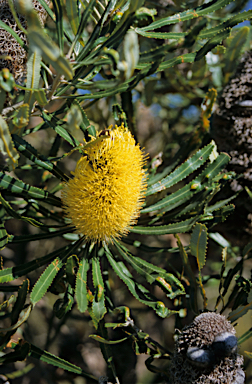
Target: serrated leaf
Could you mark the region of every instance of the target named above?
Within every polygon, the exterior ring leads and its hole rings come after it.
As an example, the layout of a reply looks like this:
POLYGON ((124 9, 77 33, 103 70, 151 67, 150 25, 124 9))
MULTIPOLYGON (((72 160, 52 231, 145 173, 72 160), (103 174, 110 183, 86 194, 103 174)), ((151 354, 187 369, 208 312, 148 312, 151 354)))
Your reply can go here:
POLYGON ((165 269, 156 266, 140 258, 134 256, 127 250, 123 247, 116 241, 115 244, 121 256, 141 275, 145 277, 147 281, 151 284, 155 282, 157 284, 162 287, 162 289, 166 292, 167 296, 172 299, 177 296, 185 293, 184 287, 178 279, 171 273, 167 273, 165 269))
POLYGON ((35 358, 62 369, 79 375, 96 381, 96 383, 98 379, 94 376, 89 374, 84 371, 79 367, 52 354, 44 350, 42 350, 31 344, 31 348, 30 355, 35 358))
POLYGON ((136 226, 132 227, 131 232, 133 233, 137 233, 145 235, 160 235, 178 233, 184 233, 190 230, 195 223, 197 219, 198 218, 192 218, 184 221, 182 221, 172 224, 161 226, 154 226, 144 227, 136 226))
POLYGON ((159 182, 152 185, 148 188, 146 194, 147 196, 171 187, 178 183, 197 169, 204 164, 204 163, 209 157, 214 147, 214 143, 212 142, 204 147, 178 167, 170 174, 159 182))
POLYGON ((92 260, 92 276, 94 287, 96 290, 92 304, 92 313, 91 315, 95 326, 97 329, 99 321, 103 318, 107 311, 107 309, 105 305, 105 289, 101 271, 100 261, 99 258, 93 257, 92 260))
POLYGON ((13 137, 16 149, 20 152, 28 159, 38 166, 50 172, 55 176, 61 180, 68 181, 68 179, 57 165, 54 164, 50 161, 44 156, 43 155, 39 155, 36 149, 34 148, 27 142, 22 138, 17 135, 14 134, 13 137))
POLYGON ((71 246, 65 246, 43 257, 31 261, 23 264, 19 266, 13 267, 8 268, 0 270, 0 283, 3 283, 12 281, 17 278, 23 276, 36 269, 52 261, 57 255, 62 254, 64 255, 67 251, 68 253, 70 248, 71 251, 71 246))
POLYGON ((5 157, 5 160, 9 168, 13 170, 15 169, 18 163, 18 161, 19 155, 14 147, 12 140, 7 123, 6 122, 0 114, 0 152, 3 157, 5 157))
POLYGON ((188 20, 196 18, 200 17, 198 16, 208 15, 213 12, 227 5, 232 1, 230 0, 220 0, 218 1, 214 0, 210 2, 199 6, 194 9, 190 9, 185 11, 156 21, 143 28, 140 28, 141 31, 147 31, 156 29, 168 25, 188 20))
POLYGON ((12 177, 2 172, 0 172, 0 189, 4 189, 16 194, 30 198, 32 198, 40 200, 44 200, 44 201, 57 206, 61 206, 61 200, 55 196, 44 190, 29 185, 24 183, 20 180, 12 177))
POLYGON ((82 313, 86 311, 88 306, 87 293, 87 285, 86 287, 87 281, 87 273, 89 269, 89 264, 88 259, 84 258, 79 262, 79 267, 76 278, 76 289, 75 289, 77 305, 80 312, 82 313))
POLYGON ((200 270, 204 267, 206 260, 207 241, 208 239, 207 232, 207 228, 205 225, 197 223, 194 228, 192 232, 191 238, 190 245, 191 254, 196 257, 198 265, 199 270, 200 270))
POLYGON ((195 61, 201 60, 205 55, 213 49, 229 36, 230 34, 231 29, 229 28, 226 29, 220 32, 209 40, 197 53, 195 59, 195 61))
POLYGON ((75 255, 71 255, 67 260, 65 268, 66 274, 66 278, 69 284, 73 287, 74 287, 76 278, 76 270, 79 266, 79 261, 77 256, 75 255))
POLYGON ((45 34, 41 28, 37 28, 33 26, 28 29, 28 33, 29 47, 32 52, 36 52, 43 57, 45 61, 49 62, 53 67, 56 70, 57 74, 61 74, 65 76, 68 80, 72 79, 73 75, 73 71, 71 66, 68 60, 62 55, 58 46, 51 40, 49 36, 45 34))
POLYGON ((4 248, 5 248, 5 247, 8 242, 8 234, 3 223, 1 223, 0 226, 0 250, 4 248))
POLYGON ((177 311, 172 311, 165 307, 164 303, 158 300, 150 294, 150 292, 144 287, 136 282, 132 277, 130 273, 127 269, 124 264, 115 260, 109 250, 107 246, 105 246, 105 252, 109 262, 115 272, 121 280, 125 283, 129 290, 136 299, 142 303, 154 309, 155 311, 160 317, 165 318, 176 312, 177 311))
POLYGON ((212 179, 221 171, 228 162, 230 158, 227 154, 222 153, 211 163, 206 167, 204 171, 193 180, 189 183, 177 191, 160 200, 156 203, 148 207, 142 209, 141 212, 142 213, 152 212, 158 210, 163 210, 160 212, 166 212, 182 204, 191 198, 195 194, 199 192, 211 184, 212 179))
POLYGON ((31 303, 34 305, 44 296, 60 269, 62 268, 63 264, 62 260, 58 257, 52 261, 39 278, 36 283, 32 290, 30 297, 31 303))

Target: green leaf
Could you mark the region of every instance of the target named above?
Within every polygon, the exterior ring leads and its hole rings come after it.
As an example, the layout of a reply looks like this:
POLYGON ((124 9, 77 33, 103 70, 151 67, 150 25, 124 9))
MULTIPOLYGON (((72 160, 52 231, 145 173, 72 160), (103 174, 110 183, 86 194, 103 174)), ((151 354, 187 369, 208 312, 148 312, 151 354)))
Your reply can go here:
POLYGON ((42 350, 31 344, 31 348, 30 355, 35 358, 62 369, 67 371, 72 372, 81 376, 86 377, 91 380, 98 383, 98 379, 94 376, 89 374, 84 371, 79 367, 64 360, 44 350, 42 350))
POLYGON ((29 47, 32 52, 36 52, 43 57, 43 59, 51 64, 58 74, 64 75, 68 80, 72 79, 73 75, 73 71, 71 66, 68 60, 62 55, 58 46, 51 40, 49 36, 45 34, 41 28, 35 27, 33 26, 28 29, 28 33, 29 47))
POLYGON ((68 181, 68 179, 64 173, 62 172, 60 168, 48 160, 45 156, 41 155, 38 154, 36 149, 31 146, 31 145, 22 138, 17 135, 14 134, 13 137, 16 149, 23 154, 26 158, 30 160, 35 164, 44 169, 49 171, 50 172, 59 179, 64 181, 68 181))
POLYGON ((141 212, 142 213, 152 212, 158 210, 163 210, 160 212, 165 212, 169 211, 178 206, 181 205, 188 200, 195 194, 201 191, 211 184, 212 179, 219 174, 220 170, 227 164, 230 158, 227 154, 222 153, 211 163, 207 166, 203 172, 187 185, 175 192, 160 200, 156 203, 148 207, 142 209, 141 212))
POLYGON ((30 297, 31 303, 34 305, 42 298, 49 288, 60 269, 62 268, 63 264, 62 260, 58 257, 52 261, 39 278, 36 283, 32 290, 30 297))
POLYGON ((77 256, 75 255, 71 255, 67 260, 65 268, 66 274, 66 278, 71 287, 74 287, 76 278, 76 269, 78 269, 79 265, 79 261, 77 256))
POLYGON ((196 61, 200 60, 205 57, 206 54, 222 42, 223 40, 227 38, 230 34, 231 29, 229 28, 226 29, 220 32, 209 40, 197 53, 195 58, 195 62, 196 61))
MULTIPOLYGON (((222 68, 224 76, 224 83, 227 84, 236 67, 236 61, 237 61, 248 38, 250 30, 248 26, 244 26, 236 33, 234 37, 230 38, 231 42, 228 41, 228 46, 225 53, 224 64, 222 68)), ((252 15, 252 11, 248 11, 251 13, 252 15)))
POLYGON ((68 0, 65 4, 67 16, 71 26, 74 35, 76 37, 79 26, 79 19, 77 3, 75 0, 68 0))
POLYGON ((172 224, 161 226, 152 226, 146 227, 134 226, 131 230, 132 233, 137 233, 145 235, 160 235, 178 233, 184 233, 189 231, 195 223, 197 219, 198 218, 190 218, 190 219, 172 224))
POLYGON ((247 301, 249 303, 244 306, 240 306, 236 309, 230 313, 229 312, 228 320, 232 323, 236 321, 241 317, 245 315, 248 311, 252 309, 252 290, 251 290, 248 296, 247 301))
MULTIPOLYGON (((11 326, 17 323, 19 319, 20 314, 24 307, 29 289, 29 281, 30 280, 26 279, 21 286, 18 291, 18 295, 13 307, 11 314, 11 326)), ((0 336, 0 342, 1 350, 5 347, 9 340, 11 336, 15 333, 16 329, 16 328, 6 332, 4 336, 0 336)))
POLYGON ((18 361, 22 361, 26 359, 26 358, 30 352, 30 344, 21 340, 19 344, 15 347, 15 351, 13 352, 8 353, 0 357, 0 363, 5 364, 14 363, 18 361))
POLYGON ((8 332, 11 331, 15 330, 23 324, 28 318, 32 309, 32 305, 30 304, 26 309, 21 312, 21 316, 17 322, 9 327, 4 328, 0 328, 0 333, 8 332))
POLYGON ((198 265, 199 270, 201 270, 205 264, 206 260, 207 240, 208 238, 207 233, 207 229, 205 225, 197 223, 193 229, 191 238, 190 245, 191 254, 196 257, 198 265))
POLYGON ((58 206, 61 206, 61 200, 55 196, 44 190, 29 185, 24 183, 20 180, 9 176, 2 172, 0 172, 0 189, 4 189, 18 195, 24 196, 30 198, 41 200, 43 200, 48 203, 51 204, 58 206))
POLYGON ((93 299, 92 306, 92 313, 91 315, 95 326, 97 329, 99 321, 103 318, 107 311, 107 309, 105 305, 105 289, 103 280, 102 275, 100 263, 100 259, 96 257, 92 257, 92 274, 93 284, 96 291, 96 292, 93 299))
MULTIPOLYGON (((21 129, 27 126, 29 122, 29 104, 26 103, 17 108, 12 118, 12 122, 15 127, 11 130, 11 133, 15 132, 18 128, 20 130, 19 133, 21 133, 21 129)), ((29 98, 25 98, 28 100, 29 102, 29 98)), ((28 93, 31 94, 31 92, 28 93)))
POLYGON ((238 338, 238 345, 242 344, 244 342, 249 339, 252 335, 252 328, 250 328, 250 329, 243 334, 243 335, 238 338))
POLYGON ((82 313, 86 311, 88 306, 87 293, 87 273, 89 269, 89 264, 88 260, 84 257, 83 257, 79 264, 79 267, 76 278, 76 289, 75 289, 77 305, 80 312, 82 313))
POLYGON ((211 143, 204 147, 178 167, 170 174, 159 182, 152 185, 148 188, 146 194, 147 196, 171 187, 178 183, 197 169, 204 164, 204 162, 208 159, 212 152, 214 148, 214 142, 211 143))
POLYGON ((4 248, 5 248, 5 247, 8 242, 8 234, 3 223, 1 223, 0 226, 0 250, 4 248))
POLYGON ((97 335, 91 335, 93 334, 89 335, 89 337, 101 343, 108 344, 112 345, 121 343, 122 342, 127 340, 127 339, 132 336, 129 336, 119 340, 107 340, 103 338, 102 337, 97 335))
POLYGON ((40 73, 41 63, 41 56, 37 51, 33 52, 28 51, 30 52, 29 53, 27 61, 27 79, 26 88, 28 88, 25 95, 24 102, 28 104, 31 111, 32 107, 32 106, 35 100, 33 89, 35 89, 39 88, 40 73))
POLYGON ((12 140, 7 123, 6 122, 0 114, 0 152, 3 157, 6 157, 6 162, 8 166, 11 170, 15 169, 18 163, 18 161, 19 155, 14 147, 12 140))
POLYGON ((56 18, 56 22, 57 38, 59 47, 61 52, 63 52, 64 40, 63 20, 63 1, 61 0, 52 0, 53 4, 53 8, 55 13, 56 18))
POLYGON ((5 30, 11 34, 16 40, 21 47, 27 50, 28 50, 28 49, 24 42, 16 32, 11 27, 6 24, 1 20, 0 21, 0 28, 4 29, 5 30))
POLYGON ((71 251, 71 246, 65 246, 49 254, 38 259, 33 260, 27 263, 21 264, 20 266, 12 267, 1 270, 0 271, 0 283, 3 283, 13 281, 13 280, 25 275, 34 270, 44 265, 49 262, 51 262, 55 257, 56 256, 60 254, 63 255, 67 252, 71 251))
POLYGON ((140 258, 136 257, 129 253, 127 249, 123 247, 116 241, 115 244, 120 254, 124 259, 126 261, 141 275, 145 277, 150 284, 155 283, 161 286, 165 291, 168 297, 172 299, 177 296, 185 293, 184 287, 176 277, 172 273, 167 273, 165 269, 156 266, 140 258))
POLYGON ((198 314, 197 292, 197 286, 196 279, 192 270, 191 267, 188 256, 184 248, 178 235, 176 234, 175 233, 175 238, 176 238, 179 249, 180 255, 182 259, 183 265, 186 271, 186 276, 188 277, 190 285, 190 294, 189 298, 192 310, 193 310, 195 314, 198 314))
POLYGON ((176 312, 177 311, 172 311, 165 307, 164 303, 158 300, 150 294, 150 293, 146 288, 134 281, 130 273, 123 263, 116 261, 110 252, 107 246, 105 246, 104 249, 109 262, 115 272, 121 280, 125 283, 129 290, 136 299, 142 303, 154 309, 155 311, 160 317, 165 318, 176 312))
POLYGON ((224 7, 229 4, 232 0, 220 0, 218 1, 214 0, 210 2, 199 6, 194 9, 190 9, 185 11, 156 21, 143 28, 140 28, 141 31, 147 31, 156 29, 168 25, 188 20, 196 18, 200 17, 198 16, 208 15, 213 12, 224 7))

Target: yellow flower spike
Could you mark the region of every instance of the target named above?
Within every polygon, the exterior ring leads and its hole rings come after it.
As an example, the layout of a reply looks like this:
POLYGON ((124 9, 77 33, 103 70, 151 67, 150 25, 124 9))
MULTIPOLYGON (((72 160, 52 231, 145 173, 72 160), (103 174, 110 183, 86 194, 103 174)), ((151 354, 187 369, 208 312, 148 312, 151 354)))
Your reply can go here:
POLYGON ((66 183, 62 193, 62 198, 66 217, 68 217, 76 228, 77 232, 84 235, 86 239, 94 242, 98 242, 102 241, 108 243, 128 233, 130 229, 136 222, 143 204, 146 188, 146 172, 142 169, 146 162, 145 156, 129 131, 123 125, 111 130, 100 131, 97 139, 94 139, 84 147, 82 157, 78 162, 74 173, 74 177, 66 183))

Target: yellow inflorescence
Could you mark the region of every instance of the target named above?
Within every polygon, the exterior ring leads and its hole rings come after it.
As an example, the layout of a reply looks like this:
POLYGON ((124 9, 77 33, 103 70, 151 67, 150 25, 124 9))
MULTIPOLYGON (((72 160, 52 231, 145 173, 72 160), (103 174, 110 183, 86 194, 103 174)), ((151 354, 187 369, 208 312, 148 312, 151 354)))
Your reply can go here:
POLYGON ((132 225, 136 224, 144 199, 146 187, 146 174, 143 168, 145 162, 145 158, 140 148, 136 143, 130 132, 123 126, 117 127, 116 125, 114 130, 109 130, 101 132, 98 138, 95 139, 84 148, 84 154, 77 164, 74 174, 74 178, 65 184, 63 191, 62 197, 66 215, 74 225, 77 231, 85 236, 86 240, 90 240, 94 242, 101 241, 108 242, 128 233, 132 225))

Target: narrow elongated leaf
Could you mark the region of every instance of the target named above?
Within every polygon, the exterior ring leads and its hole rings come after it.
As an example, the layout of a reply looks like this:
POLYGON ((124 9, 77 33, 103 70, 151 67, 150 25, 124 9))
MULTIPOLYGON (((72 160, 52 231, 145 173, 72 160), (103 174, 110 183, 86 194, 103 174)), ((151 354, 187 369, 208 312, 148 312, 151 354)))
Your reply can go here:
POLYGON ((38 154, 36 149, 34 148, 27 142, 22 138, 17 135, 14 134, 13 137, 14 142, 17 149, 20 152, 27 158, 33 162, 40 167, 50 172, 55 176, 61 180, 68 181, 68 179, 60 169, 46 158, 46 157, 38 154))
POLYGON ((208 15, 213 12, 227 5, 232 1, 230 0, 212 0, 212 1, 206 4, 201 5, 194 9, 190 9, 185 11, 156 21, 152 23, 145 27, 141 28, 141 31, 147 31, 156 29, 161 27, 164 26, 176 23, 183 21, 189 20, 194 18, 198 18, 199 16, 208 15))
POLYGON ((230 158, 227 154, 222 153, 211 163, 207 166, 203 172, 187 185, 175 192, 160 200, 156 203, 148 207, 142 209, 141 212, 142 213, 152 212, 158 210, 163 210, 160 212, 166 212, 182 204, 189 199, 195 194, 206 188, 208 184, 210 184, 212 180, 228 162, 230 158))
POLYGON ((65 4, 67 16, 69 21, 74 35, 76 36, 77 34, 78 29, 79 25, 79 19, 77 3, 75 0, 68 0, 65 4))
POLYGON ((79 268, 77 273, 76 282, 76 289, 75 289, 77 305, 80 312, 82 312, 82 313, 86 311, 88 306, 87 293, 87 273, 89 269, 89 264, 88 259, 84 258, 80 261, 79 266, 79 268))
MULTIPOLYGON (((19 319, 20 314, 24 307, 29 289, 29 281, 30 280, 26 279, 21 286, 18 291, 18 295, 13 307, 10 317, 11 319, 11 326, 17 323, 19 319)), ((1 334, 0 339, 1 350, 5 347, 9 340, 11 336, 15 333, 15 329, 11 329, 13 330, 8 331, 2 336, 1 334)))
POLYGON ((192 219, 187 219, 187 220, 172 224, 161 226, 152 226, 146 227, 134 226, 131 230, 131 232, 146 235, 160 235, 178 233, 184 233, 189 231, 195 223, 197 219, 198 218, 190 218, 192 219))
POLYGON ((26 342, 24 343, 21 342, 19 346, 18 344, 14 352, 11 352, 0 357, 0 363, 5 364, 14 363, 17 361, 24 361, 30 352, 30 347, 29 343, 26 342))
POLYGON ((4 248, 8 242, 8 234, 3 223, 1 223, 0 226, 0 250, 4 248))
POLYGON ((106 245, 105 248, 106 255, 110 264, 118 276, 126 285, 132 294, 137 300, 146 305, 154 309, 159 316, 165 318, 177 311, 171 311, 167 308, 165 306, 163 302, 159 301, 153 297, 147 289, 140 284, 136 283, 132 277, 130 273, 126 268, 124 264, 115 260, 106 245))
POLYGON ((23 276, 36 269, 46 264, 54 259, 57 255, 62 254, 64 255, 65 252, 67 252, 72 248, 68 246, 68 247, 65 246, 45 256, 38 259, 33 260, 29 262, 16 267, 12 267, 1 270, 0 271, 0 283, 3 283, 12 281, 17 278, 23 276))
POLYGON ((205 264, 206 260, 207 240, 207 229, 205 225, 197 223, 193 229, 190 244, 191 254, 195 256, 197 260, 199 270, 201 270, 205 264))
POLYGON ((229 28, 228 28, 223 31, 222 31, 215 36, 210 39, 197 53, 195 58, 195 62, 196 61, 200 60, 205 57, 206 54, 218 45, 222 43, 223 40, 227 38, 230 34, 231 29, 229 28))
POLYGON ((197 314, 198 313, 197 292, 197 286, 196 279, 190 265, 189 261, 188 256, 183 245, 182 244, 180 239, 178 235, 175 234, 175 238, 176 238, 181 258, 182 258, 183 265, 186 271, 186 276, 188 277, 190 285, 190 302, 192 310, 197 314))
MULTIPOLYGON (((229 80, 234 71, 235 64, 238 59, 240 55, 244 45, 246 42, 248 38, 249 32, 250 30, 248 26, 245 26, 239 30, 232 39, 230 43, 229 43, 226 51, 225 54, 224 64, 222 69, 224 74, 224 78, 225 84, 228 83, 229 80)), ((252 11, 248 11, 251 12, 252 15, 252 11)))
POLYGON ((11 170, 15 169, 18 163, 18 161, 19 155, 14 147, 12 140, 7 123, 6 122, 0 114, 0 151, 1 155, 5 158, 6 163, 8 166, 10 170, 11 170))
POLYGON ((157 183, 150 186, 147 190, 146 195, 150 195, 159 192, 176 184, 182 180, 201 166, 208 159, 214 148, 214 143, 212 142, 204 147, 178 167, 169 175, 157 183))
POLYGON ((61 206, 61 200, 48 192, 44 190, 29 185, 24 183, 20 180, 14 178, 2 172, 0 172, 0 189, 4 189, 16 194, 30 198, 41 200, 41 199, 47 202, 57 206, 61 206))
POLYGON ((41 28, 32 27, 28 29, 29 48, 33 51, 31 52, 36 52, 44 58, 48 62, 53 66, 57 73, 65 76, 69 81, 73 76, 73 71, 71 66, 68 60, 61 54, 60 50, 56 44, 45 34, 41 28))
POLYGON ((32 305, 29 305, 23 312, 23 314, 21 311, 21 316, 17 322, 11 326, 6 328, 0 328, 0 333, 2 333, 12 331, 16 329, 22 325, 28 318, 30 314, 32 307, 32 305))
POLYGON ((0 27, 10 33, 16 40, 21 47, 27 50, 28 50, 28 49, 25 43, 24 42, 16 32, 8 25, 1 20, 0 21, 0 27))
POLYGON ((252 291, 250 291, 250 292, 247 299, 248 302, 249 303, 243 306, 240 306, 229 314, 228 319, 231 323, 236 321, 237 320, 241 317, 245 315, 248 311, 252 309, 252 291))
POLYGON ((63 46, 64 42, 63 38, 64 36, 63 23, 63 1, 61 0, 52 0, 53 4, 53 6, 56 18, 56 27, 57 33, 58 45, 59 47, 61 52, 63 52, 63 46))
POLYGON ((34 306, 44 295, 47 291, 51 284, 52 284, 53 280, 61 268, 62 268, 63 264, 62 260, 58 257, 57 258, 53 260, 42 274, 34 286, 30 296, 30 300, 34 306))
POLYGON ((100 261, 99 258, 94 257, 92 260, 92 275, 94 287, 96 290, 92 304, 92 318, 97 329, 99 321, 103 318, 107 311, 105 304, 105 289, 101 271, 100 261))
MULTIPOLYGON (((35 52, 29 53, 27 63, 27 80, 26 87, 32 89, 37 89, 39 86, 41 62, 41 56, 36 50, 35 52)), ((25 95, 24 102, 28 104, 30 109, 30 111, 35 100, 34 92, 31 90, 27 90, 25 95)))
POLYGON ((122 342, 127 340, 130 336, 124 338, 119 340, 107 340, 101 337, 102 336, 94 335, 89 335, 89 337, 101 343, 108 344, 112 345, 121 343, 122 342))
POLYGON ((184 287, 178 279, 171 273, 167 273, 165 269, 156 266, 140 258, 136 257, 129 253, 129 251, 123 247, 117 242, 115 242, 116 247, 121 255, 140 275, 144 276, 149 283, 156 283, 162 286, 166 292, 168 297, 173 298, 177 296, 185 293, 184 287))
POLYGON ((87 378, 97 383, 98 379, 94 376, 89 374, 84 371, 79 367, 64 360, 46 351, 40 349, 33 345, 31 345, 30 354, 33 357, 37 359, 45 362, 52 365, 74 373, 87 378))
POLYGON ((249 339, 252 335, 252 328, 250 328, 250 329, 243 334, 243 335, 238 338, 238 345, 242 344, 244 342, 249 339))

